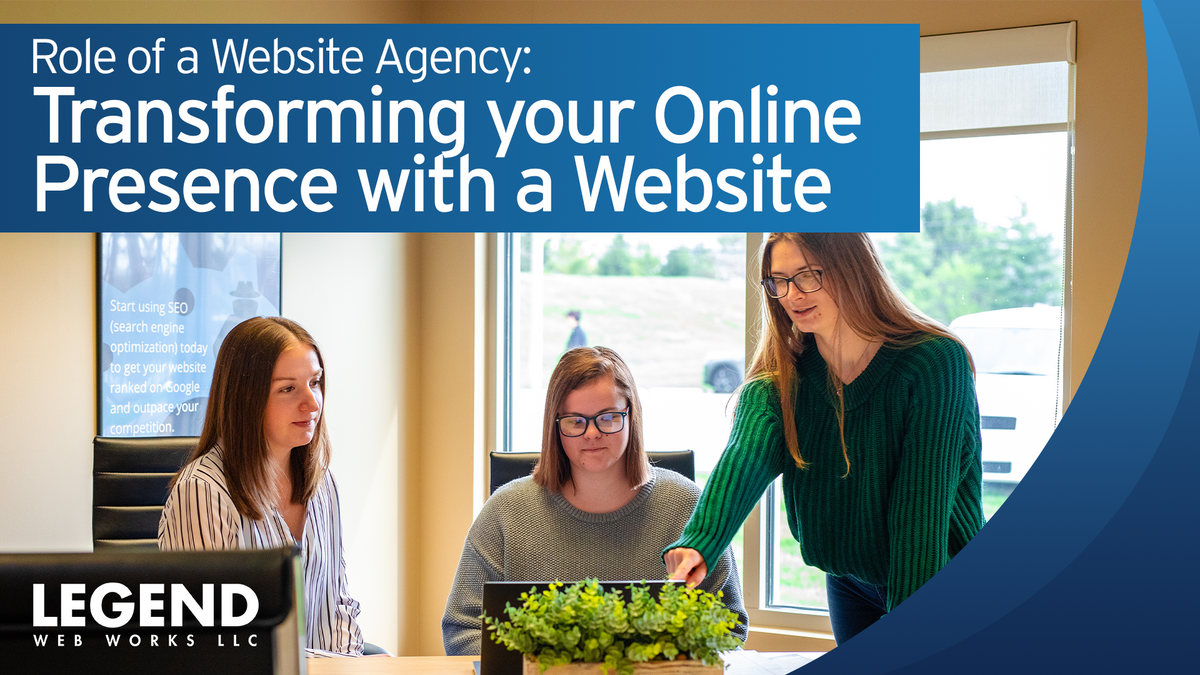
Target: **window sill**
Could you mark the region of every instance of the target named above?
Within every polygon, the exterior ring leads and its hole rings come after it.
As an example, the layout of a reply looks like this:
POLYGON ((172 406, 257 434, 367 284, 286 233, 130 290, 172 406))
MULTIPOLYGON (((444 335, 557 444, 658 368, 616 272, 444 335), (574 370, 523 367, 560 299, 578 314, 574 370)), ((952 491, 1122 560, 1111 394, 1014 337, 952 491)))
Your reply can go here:
POLYGON ((827 652, 833 649, 836 645, 832 634, 818 631, 808 631, 777 627, 751 624, 749 634, 745 645, 746 649, 767 652, 784 651, 788 652, 803 651, 812 651, 827 652))

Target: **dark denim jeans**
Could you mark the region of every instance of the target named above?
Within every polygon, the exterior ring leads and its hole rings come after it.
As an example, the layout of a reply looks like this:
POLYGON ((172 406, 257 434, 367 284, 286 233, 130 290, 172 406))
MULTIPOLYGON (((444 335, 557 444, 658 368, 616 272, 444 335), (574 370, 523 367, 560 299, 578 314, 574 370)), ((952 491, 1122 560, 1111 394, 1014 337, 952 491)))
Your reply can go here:
POLYGON ((849 575, 840 576, 826 574, 827 596, 832 627, 836 643, 840 645, 871 625, 886 613, 886 586, 877 586, 863 582, 849 575))

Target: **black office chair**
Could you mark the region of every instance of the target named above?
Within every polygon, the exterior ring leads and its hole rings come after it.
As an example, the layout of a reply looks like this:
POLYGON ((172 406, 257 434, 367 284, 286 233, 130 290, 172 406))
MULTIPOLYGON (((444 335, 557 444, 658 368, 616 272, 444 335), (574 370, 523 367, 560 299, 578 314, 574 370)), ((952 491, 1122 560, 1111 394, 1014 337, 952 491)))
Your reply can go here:
MULTIPOLYGON (((531 474, 541 454, 534 452, 515 453, 511 452, 490 452, 490 494, 506 483, 531 474)), ((651 464, 663 468, 675 471, 694 481, 695 477, 694 451, 689 450, 673 452, 654 452, 648 453, 651 464)))
POLYGON ((106 438, 97 436, 94 440, 93 495, 93 537, 95 550, 158 551, 157 532, 170 481, 196 446, 198 438, 190 437, 106 438))

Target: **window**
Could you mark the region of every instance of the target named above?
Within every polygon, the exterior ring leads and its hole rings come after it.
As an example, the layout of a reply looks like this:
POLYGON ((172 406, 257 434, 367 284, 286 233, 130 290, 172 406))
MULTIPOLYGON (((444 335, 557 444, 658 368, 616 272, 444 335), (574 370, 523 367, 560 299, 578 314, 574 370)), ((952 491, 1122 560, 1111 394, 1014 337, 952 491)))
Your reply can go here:
MULTIPOLYGON (((1074 24, 922 38, 921 234, 876 235, 876 241, 899 287, 926 313, 951 325, 974 353, 983 427, 987 514, 994 513, 1037 455, 1065 406, 1065 335, 1070 325, 1070 258, 1074 64, 1074 24)), ((745 274, 757 275, 756 255, 762 234, 605 234, 523 233, 497 236, 498 303, 504 310, 497 331, 499 349, 494 447, 522 451, 540 449, 540 423, 546 383, 558 356, 577 338, 615 348, 631 365, 645 406, 647 446, 652 450, 695 449, 699 481, 704 481, 727 441, 732 403, 727 391, 740 380, 757 331, 757 287, 745 274)), ((830 634, 822 572, 806 567, 784 520, 776 487, 769 490, 744 525, 739 562, 751 624, 819 636, 830 634)))

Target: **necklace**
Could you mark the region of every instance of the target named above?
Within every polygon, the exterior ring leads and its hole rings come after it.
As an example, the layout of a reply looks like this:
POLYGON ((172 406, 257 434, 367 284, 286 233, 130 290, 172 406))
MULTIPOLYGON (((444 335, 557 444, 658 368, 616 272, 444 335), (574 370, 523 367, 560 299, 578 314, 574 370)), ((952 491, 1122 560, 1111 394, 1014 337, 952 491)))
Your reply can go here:
MULTIPOLYGON (((851 380, 859 373, 864 360, 874 344, 874 341, 868 341, 861 355, 851 368, 848 374, 851 380)), ((836 392, 840 398, 842 395, 843 388, 845 385, 841 376, 835 378, 836 392)))

